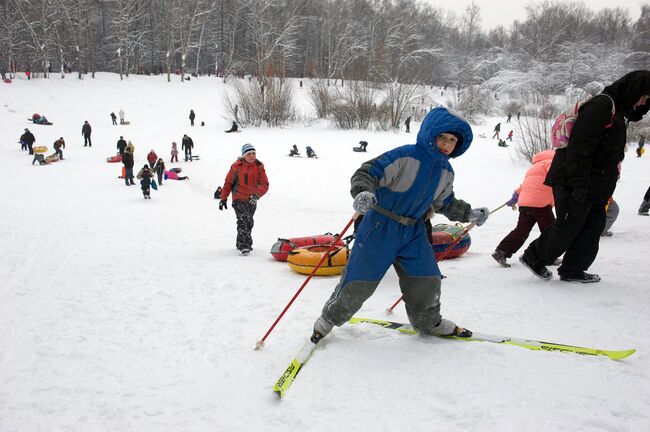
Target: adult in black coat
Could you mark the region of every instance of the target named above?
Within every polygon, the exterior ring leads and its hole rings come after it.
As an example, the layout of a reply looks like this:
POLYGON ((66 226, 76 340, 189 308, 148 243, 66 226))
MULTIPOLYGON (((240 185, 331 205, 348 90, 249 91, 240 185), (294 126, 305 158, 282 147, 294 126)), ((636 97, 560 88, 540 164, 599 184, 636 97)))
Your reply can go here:
POLYGON ((191 109, 190 111, 189 118, 191 122, 191 126, 195 126, 194 125, 195 114, 193 110, 191 109))
POLYGON ((86 121, 85 121, 82 127, 82 134, 84 138, 84 146, 92 146, 91 139, 91 132, 92 130, 90 124, 86 121))
POLYGON ((553 263, 555 259, 564 254, 562 265, 558 269, 561 281, 598 282, 600 277, 594 274, 585 273, 597 256, 600 237, 606 222, 606 206, 615 189, 618 177, 618 165, 623 160, 626 141, 627 121, 639 121, 650 109, 650 70, 641 70, 629 73, 605 88, 602 93, 592 98, 581 106, 566 148, 557 150, 544 184, 553 187, 557 218, 556 223, 547 228, 526 250, 520 261, 542 279, 551 279, 552 275, 545 266, 553 263), (612 116, 612 101, 614 105, 614 116, 612 116))
POLYGON ((190 137, 185 134, 183 137, 182 142, 182 150, 184 150, 185 160, 186 161, 192 161, 192 149, 194 146, 193 141, 190 137))
POLYGON ((127 144, 126 140, 124 140, 123 136, 120 136, 120 138, 117 142, 117 148, 119 152, 120 155, 123 155, 127 146, 127 144))
POLYGON ((125 182, 127 186, 134 185, 133 172, 134 162, 134 158, 132 153, 126 150, 122 155, 122 162, 125 168, 125 182))
POLYGON ((25 144, 27 147, 29 151, 29 155, 33 155, 33 151, 32 147, 34 142, 35 142, 35 136, 26 128, 24 133, 20 138, 21 144, 25 144))

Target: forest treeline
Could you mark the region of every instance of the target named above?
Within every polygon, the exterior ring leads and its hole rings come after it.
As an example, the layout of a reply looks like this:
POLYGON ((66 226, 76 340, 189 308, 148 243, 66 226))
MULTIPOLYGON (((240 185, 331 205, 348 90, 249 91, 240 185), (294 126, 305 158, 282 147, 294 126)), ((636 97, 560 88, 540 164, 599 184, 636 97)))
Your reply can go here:
POLYGON ((527 5, 527 18, 485 31, 481 28, 481 8, 473 4, 460 16, 424 3, 404 0, 13 0, 0 0, 0 67, 7 71, 28 69, 41 76, 71 70, 80 74, 106 70, 122 74, 186 74, 250 74, 259 76, 321 78, 334 81, 403 82, 452 86, 458 89, 493 81, 511 91, 521 91, 508 85, 543 93, 560 92, 569 85, 582 86, 593 81, 611 81, 627 70, 650 67, 650 4, 642 5, 639 18, 633 22, 627 10, 615 7, 593 12, 580 2, 543 1, 527 5))

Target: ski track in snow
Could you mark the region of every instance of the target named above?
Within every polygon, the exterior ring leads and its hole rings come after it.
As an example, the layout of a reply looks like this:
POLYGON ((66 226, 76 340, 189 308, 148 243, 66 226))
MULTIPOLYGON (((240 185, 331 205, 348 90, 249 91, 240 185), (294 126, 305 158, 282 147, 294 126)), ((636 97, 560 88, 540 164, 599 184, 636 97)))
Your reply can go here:
MULTIPOLYGON (((622 209, 612 237, 604 238, 593 270, 604 278, 600 284, 580 285, 537 280, 512 257, 512 269, 501 268, 489 257, 495 246, 515 225, 517 213, 505 208, 493 214, 486 225, 471 230, 472 246, 462 258, 439 263, 443 274, 443 315, 477 331, 609 349, 638 348, 634 356, 618 361, 483 343, 465 343, 405 335, 364 324, 341 326, 323 341, 281 402, 270 389, 305 339, 338 278, 313 278, 259 352, 252 349, 304 280, 267 253, 277 238, 340 232, 352 215, 349 178, 362 162, 396 146, 414 142, 416 134, 336 130, 324 125, 278 129, 246 127, 241 134, 223 134, 231 122, 222 114, 223 82, 212 77, 167 83, 164 77, 130 77, 121 83, 115 74, 98 74, 96 79, 17 80, 0 88, 0 114, 2 183, 0 277, 0 431, 224 431, 229 430, 328 431, 337 426, 352 431, 436 430, 449 431, 650 431, 650 374, 649 365, 647 264, 650 220, 635 214, 650 179, 649 160, 628 152, 615 198, 622 209), (212 195, 246 141, 254 144, 272 183, 255 216, 254 249, 250 257, 240 257, 235 250, 235 216, 231 208, 221 213, 212 195), (201 161, 178 164, 190 181, 167 181, 145 202, 138 185, 127 188, 118 176, 122 165, 106 163, 120 134, 136 145, 136 173, 152 147, 168 164, 171 140, 179 143, 184 132, 193 137, 201 161), (61 135, 66 139, 65 160, 49 166, 34 166, 16 141, 26 126, 37 136, 36 144, 49 146, 61 135), (313 146, 320 159, 285 157, 292 144, 313 146), (85 119, 93 126, 93 148, 84 148, 80 129, 85 119), (47 116, 54 126, 33 126, 24 119, 36 111, 47 116), (109 113, 124 108, 129 126, 111 126, 109 113), (191 107, 207 126, 190 128, 187 117, 191 107), (370 143, 367 155, 350 151, 362 138, 370 143)), ((454 163, 456 196, 478 206, 498 207, 520 183, 527 166, 515 160, 514 147, 499 148, 493 140, 477 137, 469 151, 454 163)), ((379 318, 399 295, 396 274, 391 270, 357 315, 379 318)), ((303 90, 291 79, 301 110, 310 110, 308 79, 303 90)), ((475 136, 490 133, 498 117, 474 126, 475 136)), ((402 304, 391 319, 407 321, 402 304)), ((433 223, 446 223, 441 215, 433 223)))

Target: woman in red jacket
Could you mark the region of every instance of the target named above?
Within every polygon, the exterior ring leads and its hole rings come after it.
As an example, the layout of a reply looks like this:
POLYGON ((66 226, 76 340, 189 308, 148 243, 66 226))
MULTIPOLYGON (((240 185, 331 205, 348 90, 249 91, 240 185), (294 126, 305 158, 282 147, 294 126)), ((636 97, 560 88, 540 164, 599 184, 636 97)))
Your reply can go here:
POLYGON ((534 155, 532 159, 533 166, 527 170, 523 183, 515 191, 507 204, 515 208, 519 203, 519 215, 517 226, 500 242, 492 256, 498 263, 505 267, 510 267, 506 260, 519 250, 527 239, 533 227, 536 223, 541 231, 556 221, 552 210, 554 203, 552 188, 543 184, 555 154, 554 150, 546 150, 534 155))
POLYGON ((249 254, 252 249, 252 230, 254 223, 253 216, 257 207, 257 201, 268 191, 269 185, 263 163, 256 159, 256 151, 252 144, 246 143, 242 148, 242 155, 231 167, 226 177, 221 193, 219 206, 220 210, 227 209, 227 198, 232 191, 232 206, 235 211, 237 219, 237 231, 236 248, 245 256, 249 254))

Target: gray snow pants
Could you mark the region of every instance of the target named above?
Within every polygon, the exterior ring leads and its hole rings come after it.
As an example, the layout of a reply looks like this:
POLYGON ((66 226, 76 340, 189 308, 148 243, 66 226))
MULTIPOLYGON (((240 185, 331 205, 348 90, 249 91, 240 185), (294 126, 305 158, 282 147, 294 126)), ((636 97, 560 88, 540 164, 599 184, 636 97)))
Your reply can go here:
MULTIPOLYGON (((392 263, 399 278, 399 283, 409 320, 412 325, 418 328, 420 332, 427 333, 440 323, 441 319, 440 308, 441 276, 409 276, 398 260, 392 263)), ((323 308, 322 315, 328 321, 338 326, 344 324, 360 309, 363 304, 374 292, 380 281, 354 281, 342 286, 346 276, 347 266, 334 292, 323 308)))

